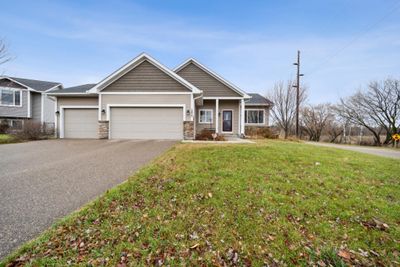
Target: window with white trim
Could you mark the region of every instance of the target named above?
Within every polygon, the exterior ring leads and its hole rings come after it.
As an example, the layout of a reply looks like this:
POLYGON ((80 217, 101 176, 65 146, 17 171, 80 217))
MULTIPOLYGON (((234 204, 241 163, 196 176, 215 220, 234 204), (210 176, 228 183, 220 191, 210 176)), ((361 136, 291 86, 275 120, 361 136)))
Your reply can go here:
POLYGON ((2 88, 0 86, 0 105, 5 106, 21 106, 21 101, 22 91, 18 89, 2 88))
POLYGON ((251 110, 245 110, 245 123, 248 124, 264 124, 264 110, 262 109, 253 109, 251 110))
POLYGON ((19 130, 22 129, 23 125, 23 121, 21 120, 11 120, 10 127, 11 125, 11 128, 19 130))
POLYGON ((213 121, 213 110, 209 109, 200 109, 199 112, 199 123, 212 123, 213 121))

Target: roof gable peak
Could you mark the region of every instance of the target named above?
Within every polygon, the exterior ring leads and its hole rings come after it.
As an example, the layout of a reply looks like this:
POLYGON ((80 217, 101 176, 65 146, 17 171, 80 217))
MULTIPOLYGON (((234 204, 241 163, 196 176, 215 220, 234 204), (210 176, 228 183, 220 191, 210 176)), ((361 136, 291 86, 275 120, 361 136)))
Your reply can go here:
POLYGON ((241 95, 247 99, 252 97, 248 95, 248 94, 238 87, 224 78, 220 75, 215 72, 199 62, 195 58, 191 57, 186 60, 181 64, 176 67, 173 71, 176 73, 183 69, 191 63, 192 63, 202 70, 222 83, 228 87, 232 90, 241 95))
POLYGON ((175 73, 155 59, 146 53, 143 52, 133 59, 112 73, 104 79, 91 89, 88 91, 91 93, 97 93, 116 80, 121 77, 128 72, 132 70, 145 61, 149 62, 151 64, 184 86, 190 90, 194 93, 201 93, 201 91, 193 85, 175 73))

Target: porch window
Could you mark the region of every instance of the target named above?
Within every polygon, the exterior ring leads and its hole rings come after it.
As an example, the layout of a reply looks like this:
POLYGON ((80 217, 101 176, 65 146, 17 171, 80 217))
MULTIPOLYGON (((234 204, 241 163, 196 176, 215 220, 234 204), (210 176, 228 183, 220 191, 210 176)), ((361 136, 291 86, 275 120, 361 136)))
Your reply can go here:
POLYGON ((209 109, 200 109, 199 112, 199 123, 213 123, 213 110, 209 109))
POLYGON ((21 106, 21 90, 12 89, 4 88, 0 88, 0 105, 7 106, 21 106))
POLYGON ((245 110, 245 123, 248 124, 264 124, 264 110, 260 109, 254 109, 252 110, 245 110))

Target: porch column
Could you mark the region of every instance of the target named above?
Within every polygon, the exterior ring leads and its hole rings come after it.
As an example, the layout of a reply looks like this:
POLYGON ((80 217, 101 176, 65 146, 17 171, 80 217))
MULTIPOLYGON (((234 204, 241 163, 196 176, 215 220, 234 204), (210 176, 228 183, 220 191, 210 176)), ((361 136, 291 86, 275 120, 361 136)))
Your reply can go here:
POLYGON ((245 134, 245 103, 244 99, 241 99, 240 106, 241 106, 240 111, 240 116, 241 120, 240 125, 240 134, 243 135, 245 134))
POLYGON ((218 122, 219 114, 219 100, 217 97, 216 101, 215 118, 215 132, 218 133, 219 133, 219 120, 218 122))

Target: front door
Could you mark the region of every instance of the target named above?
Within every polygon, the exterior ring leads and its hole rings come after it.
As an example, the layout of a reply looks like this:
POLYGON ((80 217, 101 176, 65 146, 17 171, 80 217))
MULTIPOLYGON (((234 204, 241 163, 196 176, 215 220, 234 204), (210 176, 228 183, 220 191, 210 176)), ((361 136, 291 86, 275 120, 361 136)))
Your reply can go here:
POLYGON ((232 132, 232 111, 228 110, 224 111, 223 110, 222 116, 223 114, 223 120, 222 131, 225 132, 232 132))

